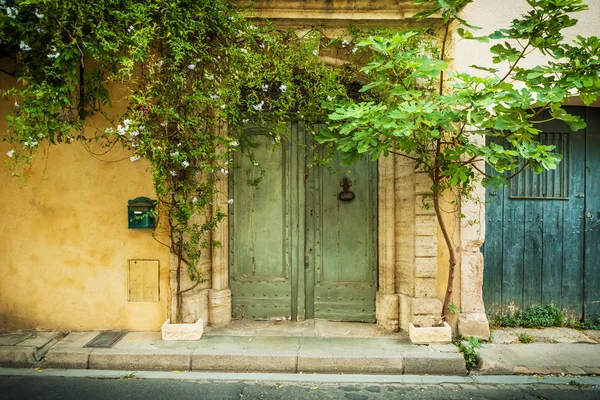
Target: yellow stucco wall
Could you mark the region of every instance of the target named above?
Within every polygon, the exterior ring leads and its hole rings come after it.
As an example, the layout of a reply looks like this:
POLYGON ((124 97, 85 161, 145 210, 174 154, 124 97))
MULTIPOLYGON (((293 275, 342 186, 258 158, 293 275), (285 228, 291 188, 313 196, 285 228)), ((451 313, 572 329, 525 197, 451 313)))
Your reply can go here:
MULTIPOLYGON (((104 329, 158 330, 167 317, 167 299, 169 287, 169 250, 152 239, 149 230, 128 230, 127 225, 127 200, 140 196, 155 198, 150 175, 145 162, 130 163, 127 151, 116 148, 101 158, 105 160, 126 159, 115 163, 105 163, 92 158, 80 143, 52 146, 46 157, 41 155, 36 161, 29 180, 23 187, 17 179, 6 175, 6 154, 11 148, 9 144, 0 142, 0 217, 0 330, 17 329, 33 329, 89 330, 104 329), (158 259, 160 263, 160 300, 156 302, 128 302, 128 259, 158 259)), ((3 98, 0 102, 0 132, 6 132, 6 119, 12 101, 3 98)), ((0 81, 3 89, 13 83, 4 75, 0 81)), ((115 101, 122 94, 115 91, 115 101)), ((122 110, 125 105, 118 103, 122 110)))

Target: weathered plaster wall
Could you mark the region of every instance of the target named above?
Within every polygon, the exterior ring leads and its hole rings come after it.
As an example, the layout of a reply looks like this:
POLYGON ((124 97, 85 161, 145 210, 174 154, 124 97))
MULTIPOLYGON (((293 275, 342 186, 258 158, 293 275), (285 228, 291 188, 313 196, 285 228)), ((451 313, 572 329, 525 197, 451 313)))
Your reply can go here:
MULTIPOLYGON (((500 28, 507 27, 513 19, 528 12, 531 8, 525 0, 498 1, 494 0, 475 0, 464 9, 462 15, 469 23, 483 28, 473 32, 477 35, 489 34, 500 28)), ((482 66, 494 66, 488 49, 491 44, 480 43, 475 41, 461 40, 456 36, 456 44, 452 51, 454 69, 460 71, 467 71, 471 73, 482 73, 468 67, 474 64, 482 66)), ((580 13, 575 13, 571 15, 580 21, 576 26, 565 30, 565 39, 570 40, 575 39, 577 35, 587 36, 598 35, 598 21, 600 21, 600 3, 596 0, 584 0, 590 9, 580 13)), ((543 60, 542 56, 529 55, 523 66, 533 66, 543 60)), ((500 65, 501 70, 507 71, 506 65, 500 65)))
MULTIPOLYGON (((157 330, 167 317, 169 250, 152 239, 149 230, 127 230, 127 200, 140 196, 155 198, 146 162, 129 162, 127 152, 117 148, 100 158, 107 160, 126 160, 114 163, 104 163, 95 159, 79 144, 53 146, 45 156, 41 155, 35 162, 29 181, 22 187, 17 179, 6 175, 6 154, 11 148, 8 143, 0 142, 0 217, 0 330, 37 328, 46 329, 79 330, 110 329, 157 330), (160 263, 160 300, 156 302, 128 302, 128 259, 158 259, 160 263)), ((0 133, 6 130, 5 118, 13 102, 3 98, 0 102, 0 133)), ((15 82, 2 75, 0 85, 4 89, 15 82)), ((113 94, 119 108, 125 106, 117 101, 123 95, 116 90, 113 94)))

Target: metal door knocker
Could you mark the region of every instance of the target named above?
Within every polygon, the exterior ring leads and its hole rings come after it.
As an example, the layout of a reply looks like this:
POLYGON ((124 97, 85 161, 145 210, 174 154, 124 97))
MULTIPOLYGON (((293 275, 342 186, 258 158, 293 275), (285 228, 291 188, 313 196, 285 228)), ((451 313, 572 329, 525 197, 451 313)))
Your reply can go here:
POLYGON ((351 185, 351 181, 347 178, 343 178, 340 183, 340 187, 341 186, 343 190, 338 194, 338 199, 342 201, 348 202, 353 200, 355 196, 355 194, 351 191, 349 189, 351 185))

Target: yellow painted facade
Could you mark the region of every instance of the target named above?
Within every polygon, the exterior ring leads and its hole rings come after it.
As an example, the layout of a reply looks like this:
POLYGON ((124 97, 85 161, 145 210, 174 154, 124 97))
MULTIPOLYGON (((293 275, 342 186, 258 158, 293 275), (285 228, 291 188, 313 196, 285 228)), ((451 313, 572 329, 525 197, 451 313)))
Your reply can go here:
MULTIPOLYGON (((117 162, 101 162, 90 155, 80 142, 67 145, 58 145, 40 153, 24 186, 18 179, 6 175, 7 167, 3 161, 0 167, 0 214, 2 218, 0 225, 0 330, 21 329, 98 330, 115 329, 158 330, 167 317, 169 282, 169 250, 152 239, 150 230, 130 230, 127 226, 127 200, 141 196, 154 197, 151 177, 147 170, 148 165, 142 161, 132 163, 126 151, 116 148, 100 158, 104 160, 122 160, 117 162), (159 301, 128 302, 129 259, 147 259, 158 260, 160 264, 159 301)), ((6 131, 6 116, 12 104, 7 98, 0 101, 0 131, 6 131)), ((0 153, 4 162, 11 147, 7 142, 0 142, 0 153)), ((4 77, 1 84, 3 90, 13 83, 4 77)), ((115 90, 115 100, 122 94, 115 90)))

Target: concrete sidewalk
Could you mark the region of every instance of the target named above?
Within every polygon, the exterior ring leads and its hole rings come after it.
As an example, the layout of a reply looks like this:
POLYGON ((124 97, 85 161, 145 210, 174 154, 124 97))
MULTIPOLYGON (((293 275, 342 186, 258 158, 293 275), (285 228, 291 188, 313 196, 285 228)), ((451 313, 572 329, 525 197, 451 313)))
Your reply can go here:
MULTIPOLYGON (((160 332, 129 332, 111 348, 84 348, 100 332, 72 332, 65 335, 55 332, 11 332, 0 335, 0 367, 35 367, 59 369, 231 372, 383 374, 390 375, 413 374, 446 375, 467 375, 463 357, 454 345, 413 345, 404 334, 381 335, 373 337, 350 337, 351 330, 339 329, 330 337, 314 329, 281 330, 276 324, 273 329, 247 330, 237 330, 234 325, 222 330, 209 330, 200 341, 167 342, 160 340, 160 332)), ((479 369, 472 373, 481 375, 516 374, 564 374, 583 375, 600 374, 600 346, 596 340, 577 331, 560 331, 536 330, 540 336, 531 344, 516 344, 511 335, 519 331, 494 331, 494 343, 484 345, 480 352, 483 360, 479 369), (544 342, 543 336, 569 337, 567 343, 553 343, 559 340, 550 339, 544 342)))

